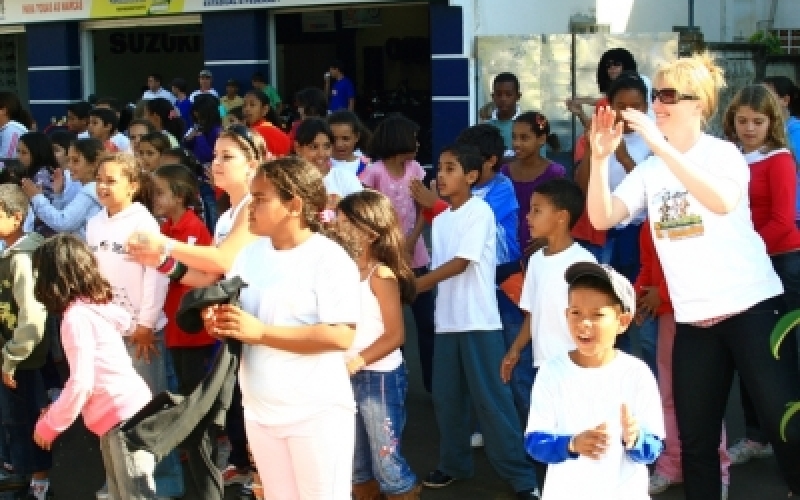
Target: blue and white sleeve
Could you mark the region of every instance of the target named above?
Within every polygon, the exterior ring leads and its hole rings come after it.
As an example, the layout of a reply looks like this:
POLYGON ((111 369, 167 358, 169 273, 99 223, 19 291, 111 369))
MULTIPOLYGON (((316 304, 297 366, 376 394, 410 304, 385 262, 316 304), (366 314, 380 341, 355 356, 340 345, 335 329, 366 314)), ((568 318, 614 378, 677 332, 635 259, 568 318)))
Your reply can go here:
POLYGON ((31 201, 35 215, 46 225, 55 231, 62 232, 69 232, 77 230, 84 224, 89 214, 91 209, 96 203, 91 197, 84 193, 79 193, 70 203, 60 210, 52 205, 43 194, 36 194, 31 201))

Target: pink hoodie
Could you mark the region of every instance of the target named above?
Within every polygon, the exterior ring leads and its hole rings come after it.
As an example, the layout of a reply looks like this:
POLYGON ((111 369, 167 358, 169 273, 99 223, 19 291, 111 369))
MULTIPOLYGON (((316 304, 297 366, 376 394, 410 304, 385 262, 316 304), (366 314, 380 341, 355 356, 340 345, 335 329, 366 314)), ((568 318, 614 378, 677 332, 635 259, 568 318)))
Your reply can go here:
POLYGON ((128 330, 132 318, 125 310, 114 304, 92 304, 78 299, 70 305, 64 313, 61 327, 62 339, 70 370, 70 377, 58 399, 39 420, 35 431, 50 442, 71 426, 80 412, 88 429, 100 437, 122 421, 131 417, 152 399, 152 394, 144 381, 135 371, 123 341, 122 333, 128 330))

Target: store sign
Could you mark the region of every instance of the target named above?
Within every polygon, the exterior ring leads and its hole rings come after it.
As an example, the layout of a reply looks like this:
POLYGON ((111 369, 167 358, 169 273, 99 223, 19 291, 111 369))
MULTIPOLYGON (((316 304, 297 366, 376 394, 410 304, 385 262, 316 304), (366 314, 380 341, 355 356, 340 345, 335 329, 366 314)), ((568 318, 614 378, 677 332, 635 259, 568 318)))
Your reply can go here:
POLYGON ((319 32, 327 32, 336 31, 336 25, 334 11, 314 11, 312 12, 306 12, 302 13, 302 31, 306 33, 319 32))
POLYGON ((138 54, 177 53, 196 53, 202 51, 203 41, 202 35, 196 34, 177 35, 164 32, 112 32, 109 36, 110 53, 115 54, 123 54, 127 53, 138 54))
MULTIPOLYGON (((216 11, 262 8, 270 7, 281 8, 333 5, 341 5, 342 0, 129 0, 0 0, 0 25, 52 21, 82 20, 127 17, 143 17, 168 14, 197 13, 216 11)), ((374 3, 382 0, 347 0, 348 4, 359 4, 374 3)), ((385 0, 394 2, 415 0, 385 0)))
POLYGON ((342 28, 357 28, 381 26, 382 24, 382 18, 381 9, 377 8, 352 8, 342 10, 342 28))

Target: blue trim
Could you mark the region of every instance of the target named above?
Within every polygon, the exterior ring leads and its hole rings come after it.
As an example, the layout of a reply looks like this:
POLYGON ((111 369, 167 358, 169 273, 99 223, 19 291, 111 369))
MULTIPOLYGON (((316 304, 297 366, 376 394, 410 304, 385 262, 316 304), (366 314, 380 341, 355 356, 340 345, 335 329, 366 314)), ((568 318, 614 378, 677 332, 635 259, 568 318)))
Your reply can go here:
POLYGON ((467 100, 463 101, 433 101, 432 106, 433 140, 433 164, 438 164, 438 156, 441 149, 454 141, 460 132, 469 126, 470 108, 470 103, 467 100))
POLYGON ((540 462, 548 464, 556 464, 564 462, 568 460, 578 458, 578 454, 569 452, 568 446, 573 436, 569 435, 560 435, 541 432, 532 432, 524 435, 524 445, 527 452, 531 457, 540 462))
POLYGON ((431 46, 432 54, 464 54, 463 42, 464 36, 463 17, 461 7, 453 7, 442 4, 430 4, 430 28, 431 46))
POLYGON ((466 57, 456 59, 433 59, 431 62, 431 71, 432 93, 434 97, 469 97, 469 61, 466 57))
MULTIPOLYGON (((202 21, 204 41, 204 61, 244 60, 263 61, 269 60, 268 15, 267 10, 239 10, 202 13, 202 21)), ((254 63, 251 64, 215 65, 209 67, 213 74, 215 87, 220 91, 220 95, 224 94, 225 83, 230 79, 234 79, 240 84, 240 94, 249 90, 252 73, 261 71, 269 82, 270 74, 268 63, 254 63)))
POLYGON ((628 457, 636 463, 643 464, 651 464, 659 457, 664 448, 664 443, 659 437, 641 430, 639 438, 634 447, 626 451, 628 457))
POLYGON ((81 88, 82 84, 80 71, 64 70, 55 70, 53 71, 36 71, 28 73, 29 90, 30 100, 79 100, 81 97, 81 88))

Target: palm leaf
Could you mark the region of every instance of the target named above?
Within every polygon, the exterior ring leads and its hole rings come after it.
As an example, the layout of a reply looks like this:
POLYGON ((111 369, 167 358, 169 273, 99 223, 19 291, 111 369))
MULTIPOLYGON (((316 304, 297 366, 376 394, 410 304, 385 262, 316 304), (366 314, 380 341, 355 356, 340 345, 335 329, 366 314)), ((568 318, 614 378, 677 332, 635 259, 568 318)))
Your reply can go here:
POLYGON ((770 336, 770 345, 773 355, 777 359, 779 359, 779 353, 780 346, 785 337, 800 323, 800 309, 796 309, 784 315, 775 325, 770 336))
POLYGON ((780 433, 783 440, 785 443, 787 440, 785 434, 788 423, 792 416, 797 413, 800 409, 800 401, 795 402, 787 403, 787 410, 783 416, 780 423, 780 433))

